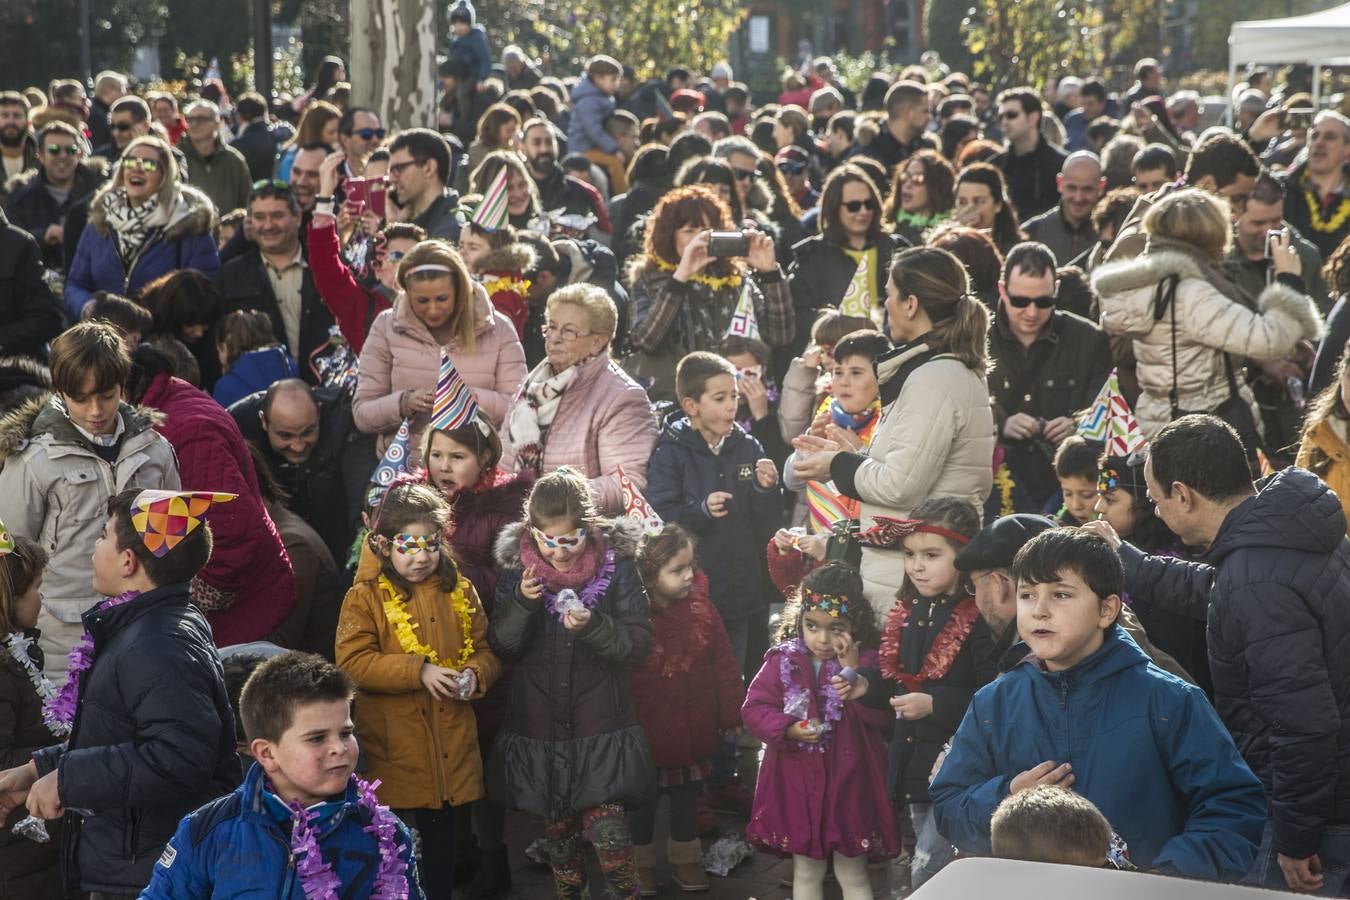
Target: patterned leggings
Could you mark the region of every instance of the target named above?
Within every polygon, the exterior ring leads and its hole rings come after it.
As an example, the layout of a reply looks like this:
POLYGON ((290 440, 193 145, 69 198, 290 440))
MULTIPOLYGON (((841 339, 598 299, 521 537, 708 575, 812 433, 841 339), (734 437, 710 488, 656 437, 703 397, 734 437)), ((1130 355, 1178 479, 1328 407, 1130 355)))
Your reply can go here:
POLYGON ((550 863, 554 873, 557 896, 563 900, 579 900, 590 895, 586 892, 582 842, 590 842, 599 857, 609 898, 638 898, 639 894, 633 846, 622 803, 606 803, 546 824, 545 835, 550 863))

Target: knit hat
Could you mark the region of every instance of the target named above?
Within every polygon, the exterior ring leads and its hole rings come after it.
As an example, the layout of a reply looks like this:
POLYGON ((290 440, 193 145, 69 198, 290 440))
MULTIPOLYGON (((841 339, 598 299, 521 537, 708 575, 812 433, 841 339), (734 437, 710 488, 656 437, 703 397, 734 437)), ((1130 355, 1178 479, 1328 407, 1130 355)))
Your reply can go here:
POLYGON ((457 21, 462 21, 466 22, 472 26, 476 21, 476 12, 474 7, 469 0, 459 0, 451 9, 449 15, 449 20, 452 24, 457 21))
POLYGON ((729 81, 733 79, 733 72, 730 66, 727 62, 723 61, 714 65, 709 76, 714 80, 723 79, 729 81))

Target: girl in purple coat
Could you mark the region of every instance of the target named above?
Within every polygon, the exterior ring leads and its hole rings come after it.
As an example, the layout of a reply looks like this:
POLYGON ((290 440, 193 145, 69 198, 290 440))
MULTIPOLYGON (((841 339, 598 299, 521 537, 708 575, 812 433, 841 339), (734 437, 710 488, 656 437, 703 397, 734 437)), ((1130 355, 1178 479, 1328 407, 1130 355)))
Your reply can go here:
POLYGON ((810 573, 782 614, 779 638, 750 687, 741 713, 746 726, 766 747, 746 836, 754 843, 776 853, 793 856, 795 900, 819 900, 828 859, 833 855, 834 871, 845 900, 869 900, 873 897, 866 870, 868 859, 895 857, 899 850, 894 813, 886 795, 886 737, 893 715, 843 699, 837 688, 856 679, 858 667, 876 667, 878 636, 859 573, 842 563, 830 562, 810 573))

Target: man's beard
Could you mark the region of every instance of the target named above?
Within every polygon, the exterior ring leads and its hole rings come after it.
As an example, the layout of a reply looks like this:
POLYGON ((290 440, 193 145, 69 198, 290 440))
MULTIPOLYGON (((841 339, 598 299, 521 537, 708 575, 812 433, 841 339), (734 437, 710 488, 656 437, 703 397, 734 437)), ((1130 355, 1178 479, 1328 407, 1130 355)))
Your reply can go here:
POLYGON ((529 161, 529 165, 532 171, 541 175, 546 174, 552 171, 556 164, 556 158, 553 154, 543 153, 534 158, 529 161))
POLYGON ((7 126, 0 129, 0 144, 6 147, 13 148, 22 146, 26 137, 26 128, 15 126, 7 126))

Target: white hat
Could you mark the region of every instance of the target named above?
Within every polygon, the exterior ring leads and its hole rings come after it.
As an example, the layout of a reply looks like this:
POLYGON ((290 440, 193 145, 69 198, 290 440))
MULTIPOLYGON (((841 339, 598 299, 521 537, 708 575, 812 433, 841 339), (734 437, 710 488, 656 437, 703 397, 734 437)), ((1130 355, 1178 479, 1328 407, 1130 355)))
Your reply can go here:
POLYGON ((724 79, 730 81, 733 77, 733 72, 730 66, 727 62, 723 61, 714 65, 709 76, 714 80, 724 79))

